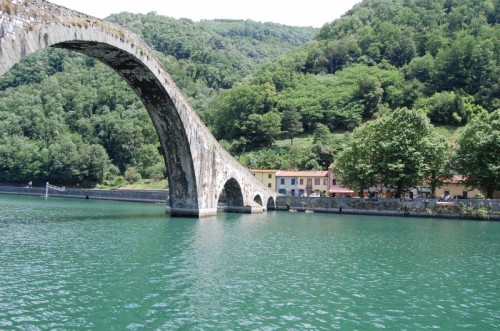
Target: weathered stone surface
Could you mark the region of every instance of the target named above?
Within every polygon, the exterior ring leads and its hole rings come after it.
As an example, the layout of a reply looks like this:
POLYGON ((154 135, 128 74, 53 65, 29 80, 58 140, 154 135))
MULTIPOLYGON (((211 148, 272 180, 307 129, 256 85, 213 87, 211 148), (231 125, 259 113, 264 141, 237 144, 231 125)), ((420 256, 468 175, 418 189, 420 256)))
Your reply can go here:
POLYGON ((170 188, 170 204, 167 208, 167 212, 173 215, 198 217, 214 215, 217 210, 217 202, 224 188, 227 189, 228 207, 249 207, 243 210, 252 210, 255 199, 269 203, 262 208, 272 207, 275 200, 275 193, 263 185, 245 168, 236 161, 222 148, 187 102, 178 88, 147 45, 131 32, 117 25, 104 21, 40 0, 0 0, 0 75, 4 74, 14 65, 32 53, 48 47, 56 47, 77 51, 97 59, 113 68, 132 88, 142 101, 153 121, 164 153, 170 188))
POLYGON ((500 200, 480 200, 474 199, 460 200, 456 199, 448 203, 442 203, 435 199, 423 199, 419 198, 411 201, 406 201, 398 199, 378 199, 374 200, 354 198, 340 198, 322 197, 318 198, 302 197, 278 196, 276 202, 276 209, 280 210, 311 211, 325 213, 336 213, 391 216, 437 217, 446 218, 466 218, 477 219, 474 215, 474 210, 483 209, 488 210, 488 215, 487 219, 494 220, 500 220, 500 200))

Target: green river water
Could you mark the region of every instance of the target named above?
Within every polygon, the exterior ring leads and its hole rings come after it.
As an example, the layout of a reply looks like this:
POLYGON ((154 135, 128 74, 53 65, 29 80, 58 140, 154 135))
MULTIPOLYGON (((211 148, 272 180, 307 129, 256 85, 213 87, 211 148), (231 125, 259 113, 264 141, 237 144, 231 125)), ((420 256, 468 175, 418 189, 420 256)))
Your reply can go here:
POLYGON ((258 215, 224 214, 204 219, 183 219, 166 217, 162 205, 53 198, 0 195, 0 330, 356 330, 421 330, 430 329, 453 330, 500 330, 500 222, 490 222, 274 212, 258 215))

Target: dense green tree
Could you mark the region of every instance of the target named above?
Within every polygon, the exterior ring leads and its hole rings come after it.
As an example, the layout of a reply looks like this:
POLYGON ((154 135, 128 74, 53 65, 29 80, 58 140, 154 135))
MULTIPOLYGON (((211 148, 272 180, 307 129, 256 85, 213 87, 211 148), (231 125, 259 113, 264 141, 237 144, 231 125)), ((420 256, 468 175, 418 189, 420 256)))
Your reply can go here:
MULTIPOLYGON (((112 174, 112 163, 103 146, 96 144, 89 145, 85 144, 79 146, 79 150, 78 150, 80 157, 79 163, 80 169, 80 185, 93 187, 96 184, 101 183, 110 175, 112 174)), ((75 178, 73 176, 68 183, 73 183, 75 178)))
POLYGON ((256 130, 254 126, 261 121, 261 116, 273 110, 276 102, 276 93, 274 88, 271 84, 267 83, 263 85, 241 85, 225 93, 222 93, 220 98, 216 100, 212 106, 215 111, 213 127, 215 135, 218 139, 224 139, 231 140, 239 137, 243 135, 254 135, 256 130))
POLYGON ((457 141, 458 149, 454 160, 454 164, 458 173, 465 176, 467 184, 473 187, 478 187, 485 191, 488 198, 492 198, 494 190, 500 190, 500 109, 490 114, 483 112, 473 117, 470 123, 467 125, 457 141))
POLYGON ((404 69, 405 75, 409 80, 416 79, 423 83, 426 83, 431 81, 433 77, 434 73, 434 60, 433 56, 429 53, 428 53, 423 56, 414 58, 404 69))
POLYGON ((443 92, 441 93, 437 93, 429 98, 424 98, 419 100, 415 103, 415 107, 424 109, 426 110, 431 121, 436 124, 447 125, 445 124, 458 125, 463 124, 467 122, 467 113, 461 96, 454 92, 443 92))
POLYGON ((399 90, 404 82, 402 74, 394 68, 386 70, 359 64, 342 70, 333 75, 314 75, 306 74, 301 76, 295 82, 293 88, 288 88, 278 94, 277 109, 283 111, 292 107, 297 108, 301 115, 305 132, 312 132, 319 123, 327 125, 330 130, 345 129, 353 130, 361 121, 366 107, 371 114, 378 109, 379 105, 386 102, 392 102, 400 96, 394 92, 399 90), (374 84, 365 86, 362 80, 367 80, 374 84))
POLYGON ((424 152, 424 157, 429 167, 428 177, 424 184, 429 184, 431 191, 431 196, 435 197, 436 188, 443 185, 445 180, 452 177, 452 169, 451 164, 452 152, 451 143, 443 136, 439 134, 432 134, 427 137, 430 145, 434 147, 424 152), (428 151, 428 155, 425 154, 428 151))
POLYGON ((360 197, 364 197, 364 191, 380 182, 379 176, 375 173, 375 170, 372 164, 371 155, 374 151, 372 150, 373 144, 367 146, 366 141, 372 141, 370 136, 371 130, 360 128, 355 130, 345 145, 341 152, 337 154, 332 167, 330 168, 335 174, 337 182, 350 188, 357 191, 360 197))
POLYGON ((282 121, 282 131, 285 132, 287 136, 290 140, 290 144, 293 145, 293 138, 299 133, 303 132, 303 127, 300 114, 296 108, 292 107, 284 111, 282 121))
POLYGON ((333 162, 338 150, 335 145, 329 144, 324 144, 319 142, 312 146, 311 151, 315 155, 315 159, 323 171, 324 170, 328 170, 333 162))
POLYGON ((357 87, 354 93, 354 97, 362 103, 363 107, 363 114, 362 114, 364 118, 369 118, 377 112, 380 101, 381 102, 384 90, 381 88, 381 84, 374 76, 364 76, 359 79, 357 83, 357 87))
POLYGON ((254 150, 236 157, 238 161, 249 168, 260 169, 279 169, 283 170, 290 169, 300 169, 299 164, 303 156, 304 151, 299 151, 288 146, 286 147, 277 147, 254 150))
POLYGON ((356 190, 361 190, 376 184, 382 184, 394 190, 397 197, 412 187, 428 180, 434 173, 439 172, 440 167, 445 161, 441 144, 435 145, 441 141, 446 142, 445 138, 440 137, 429 122, 424 112, 405 109, 400 109, 362 127, 354 131, 353 137, 344 150, 340 152, 336 159, 334 168, 341 183, 356 190))
POLYGON ((327 126, 323 124, 319 123, 320 124, 317 124, 316 128, 313 133, 313 144, 322 143, 328 144, 330 141, 332 137, 331 133, 327 126))
POLYGON ((377 26, 377 33, 381 47, 381 55, 392 64, 399 67, 410 62, 416 55, 416 45, 411 35, 413 31, 403 26, 398 26, 390 22, 386 21, 377 26))
POLYGON ((281 132, 281 117, 275 110, 262 115, 258 114, 252 114, 248 116, 247 120, 241 122, 240 125, 241 135, 247 139, 246 147, 251 149, 253 147, 266 147, 271 145, 281 132))
POLYGON ((21 136, 5 136, 0 138, 0 181, 9 182, 27 182, 31 180, 36 181, 43 178, 43 152, 40 147, 36 142, 32 141, 25 137, 21 136))
POLYGON ((475 42, 474 37, 465 34, 464 36, 456 40, 447 48, 440 50, 435 59, 435 69, 436 73, 435 78, 435 85, 438 90, 466 89, 470 83, 469 76, 469 64, 472 59, 472 54, 475 42))

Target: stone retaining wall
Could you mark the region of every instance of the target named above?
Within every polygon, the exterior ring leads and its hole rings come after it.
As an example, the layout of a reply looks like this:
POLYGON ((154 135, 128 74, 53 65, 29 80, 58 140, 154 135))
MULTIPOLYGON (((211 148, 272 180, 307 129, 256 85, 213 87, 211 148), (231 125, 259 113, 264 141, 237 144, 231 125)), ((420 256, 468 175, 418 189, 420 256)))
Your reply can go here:
POLYGON ((286 210, 293 209, 299 211, 310 211, 326 213, 337 213, 392 216, 402 216, 444 218, 456 218, 500 220, 500 200, 456 199, 450 202, 440 202, 436 199, 417 199, 410 201, 403 201, 399 199, 378 199, 332 198, 327 197, 321 198, 278 196, 276 202, 276 206, 277 210, 286 210))
MULTIPOLYGON (((49 189, 49 197, 60 197, 77 198, 101 200, 108 200, 131 201, 142 202, 161 203, 165 203, 168 198, 168 191, 164 190, 103 190, 81 189, 73 189, 69 188, 61 192, 49 189)), ((46 191, 45 187, 35 187, 31 188, 8 186, 0 186, 0 193, 23 195, 28 195, 45 196, 46 191)))

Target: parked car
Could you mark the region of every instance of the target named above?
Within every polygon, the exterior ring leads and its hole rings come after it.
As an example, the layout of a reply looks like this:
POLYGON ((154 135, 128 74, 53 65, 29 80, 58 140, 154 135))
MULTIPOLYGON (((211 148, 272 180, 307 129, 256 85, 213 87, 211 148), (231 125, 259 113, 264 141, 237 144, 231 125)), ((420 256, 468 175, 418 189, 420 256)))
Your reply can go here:
POLYGON ((320 197, 321 196, 319 192, 314 192, 310 194, 309 197, 320 197))

